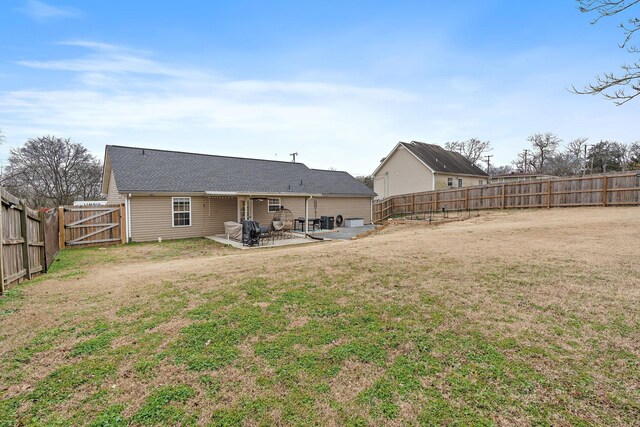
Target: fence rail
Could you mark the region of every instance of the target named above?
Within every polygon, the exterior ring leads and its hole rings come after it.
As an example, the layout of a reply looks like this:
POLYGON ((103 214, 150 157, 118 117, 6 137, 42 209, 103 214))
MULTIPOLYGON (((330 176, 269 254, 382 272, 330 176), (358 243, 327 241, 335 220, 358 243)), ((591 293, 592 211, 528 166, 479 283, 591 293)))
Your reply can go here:
POLYGON ((444 210, 451 211, 468 210, 569 207, 594 206, 621 206, 640 205, 640 171, 624 173, 520 182, 498 184, 414 193, 394 196, 375 202, 373 206, 373 222, 379 222, 395 216, 422 214, 444 210))

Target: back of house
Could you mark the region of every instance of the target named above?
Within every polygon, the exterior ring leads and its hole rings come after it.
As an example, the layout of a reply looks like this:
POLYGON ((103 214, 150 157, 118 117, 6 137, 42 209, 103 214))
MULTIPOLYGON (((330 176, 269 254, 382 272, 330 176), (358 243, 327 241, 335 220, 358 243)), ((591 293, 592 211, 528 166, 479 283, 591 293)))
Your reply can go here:
POLYGON ((371 223, 371 211, 374 192, 346 172, 311 169, 301 163, 265 160, 108 145, 105 151, 102 190, 109 203, 125 203, 128 241, 143 241, 210 236, 224 233, 224 222, 251 219, 267 225, 271 223, 274 213, 282 207, 290 209, 295 217, 337 216, 362 218, 365 223, 371 223))

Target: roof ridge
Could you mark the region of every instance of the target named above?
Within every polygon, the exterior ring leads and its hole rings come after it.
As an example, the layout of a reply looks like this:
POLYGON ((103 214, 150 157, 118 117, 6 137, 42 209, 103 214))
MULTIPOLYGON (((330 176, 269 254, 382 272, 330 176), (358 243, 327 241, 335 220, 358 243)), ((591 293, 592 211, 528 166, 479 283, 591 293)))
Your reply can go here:
POLYGON ((480 176, 486 176, 486 173, 467 159, 460 153, 454 150, 450 150, 438 144, 431 144, 413 140, 409 143, 401 141, 398 143, 403 146, 421 161, 431 169, 436 172, 442 172, 464 174, 468 174, 480 176))
POLYGON ((347 171, 339 170, 322 169, 314 168, 308 168, 313 171, 330 172, 348 173, 347 171))
POLYGON ((169 153, 182 154, 203 156, 208 157, 212 157, 233 159, 248 160, 268 162, 301 165, 308 169, 310 169, 306 164, 299 162, 295 162, 278 160, 274 160, 255 158, 244 157, 234 156, 227 156, 212 154, 198 153, 182 151, 159 149, 154 148, 138 147, 127 146, 119 145, 107 144, 106 148, 112 147, 117 148, 122 148, 136 150, 142 150, 162 152, 169 153))

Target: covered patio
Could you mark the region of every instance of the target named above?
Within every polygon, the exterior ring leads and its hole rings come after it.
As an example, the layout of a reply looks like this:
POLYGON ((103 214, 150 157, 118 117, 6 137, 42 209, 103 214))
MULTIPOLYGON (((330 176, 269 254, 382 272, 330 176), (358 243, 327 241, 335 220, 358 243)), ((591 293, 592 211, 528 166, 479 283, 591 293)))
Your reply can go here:
MULTIPOLYGON (((274 216, 279 212, 285 210, 290 211, 293 222, 286 231, 291 231, 295 228, 307 235, 311 226, 312 230, 320 225, 317 216, 318 198, 321 194, 293 193, 280 194, 276 193, 252 193, 207 191, 206 196, 210 201, 219 198, 235 198, 236 202, 235 222, 240 223, 247 221, 257 221, 261 226, 273 228, 274 216)), ((233 220, 231 216, 227 213, 225 221, 233 220)))

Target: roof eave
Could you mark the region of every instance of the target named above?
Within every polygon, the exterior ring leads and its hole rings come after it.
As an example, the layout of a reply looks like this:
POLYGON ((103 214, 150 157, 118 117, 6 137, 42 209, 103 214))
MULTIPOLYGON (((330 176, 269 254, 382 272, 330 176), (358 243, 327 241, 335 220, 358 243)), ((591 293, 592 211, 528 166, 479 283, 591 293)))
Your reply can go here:
POLYGON ((462 176, 481 177, 489 178, 489 175, 485 173, 481 174, 476 174, 462 173, 446 171, 436 171, 433 173, 438 174, 442 174, 451 175, 462 176))

